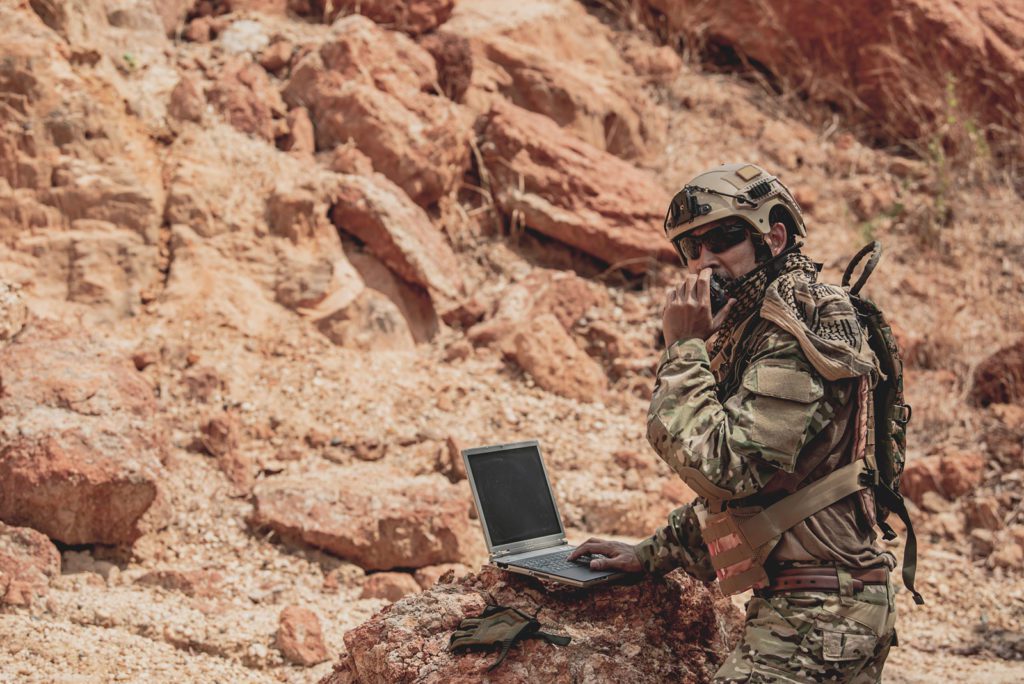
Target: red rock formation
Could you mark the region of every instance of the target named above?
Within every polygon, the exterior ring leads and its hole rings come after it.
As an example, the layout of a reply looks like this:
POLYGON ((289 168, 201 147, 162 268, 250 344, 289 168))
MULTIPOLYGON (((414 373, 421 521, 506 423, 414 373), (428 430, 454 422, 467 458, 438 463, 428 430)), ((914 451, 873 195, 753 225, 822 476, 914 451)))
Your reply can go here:
POLYGON ((479 540, 478 530, 471 528, 467 513, 466 491, 438 475, 411 477, 387 467, 368 465, 318 472, 315 477, 277 477, 264 480, 256 486, 253 524, 272 528, 285 537, 297 538, 355 563, 368 570, 384 570, 398 567, 411 568, 463 560, 479 540))
POLYGON ((512 337, 513 357, 540 387, 560 395, 586 402, 600 401, 607 389, 607 379, 600 365, 579 349, 554 315, 544 315, 532 320, 512 337))
POLYGON ((58 551, 46 536, 32 529, 8 526, 0 521, 0 605, 28 606, 38 597, 46 593, 51 580, 60 575, 61 566, 60 555, 58 551))
POLYGON ((526 226, 612 264, 620 264, 634 271, 644 271, 650 258, 671 262, 677 258, 661 232, 662 210, 670 198, 652 176, 617 158, 593 147, 562 130, 550 119, 509 104, 496 103, 480 123, 484 164, 492 182, 495 202, 506 216, 521 215, 526 226))
POLYGON ((311 666, 327 660, 329 656, 323 637, 319 619, 313 611, 297 606, 288 606, 281 611, 276 641, 277 646, 286 660, 292 663, 304 666, 311 666))
POLYGON ((970 395, 972 402, 979 406, 987 406, 994 403, 1024 403, 1024 338, 996 352, 982 361, 975 369, 970 395))
POLYGON ((461 288, 461 281, 455 256, 442 233, 432 225, 426 213, 385 177, 379 174, 368 178, 359 176, 343 176, 331 193, 335 203, 331 210, 331 218, 337 228, 358 238, 366 244, 367 249, 405 280, 447 297, 455 297, 461 288))
POLYGON ((30 526, 66 544, 128 544, 141 534, 140 520, 156 499, 162 471, 160 461, 166 447, 166 437, 159 426, 152 389, 126 356, 117 356, 79 332, 54 323, 40 322, 31 326, 0 353, 0 381, 5 389, 0 402, 0 427, 5 441, 0 454, 0 519, 12 524, 30 526))
POLYGON ((936 492, 950 499, 955 499, 971 491, 981 484, 984 473, 985 459, 980 453, 959 453, 942 456, 933 456, 909 460, 901 478, 901 491, 920 506, 927 492, 936 492))
POLYGON ((437 74, 430 54, 405 36, 386 31, 359 17, 348 17, 336 25, 337 37, 319 50, 309 54, 296 66, 283 94, 289 106, 307 106, 313 119, 318 150, 331 149, 350 140, 372 160, 374 169, 391 179, 419 204, 427 206, 452 190, 468 167, 471 132, 468 117, 454 102, 422 92, 433 87, 437 74))
POLYGON ((304 13, 309 13, 321 19, 326 23, 333 22, 338 16, 352 12, 357 12, 380 24, 414 35, 429 31, 444 23, 451 14, 456 0, 289 0, 292 7, 304 13))
POLYGON ((565 681, 640 682, 658 681, 709 682, 739 625, 740 613, 716 591, 678 572, 662 578, 651 577, 633 583, 615 584, 584 591, 552 585, 485 567, 480 573, 453 584, 442 584, 392 605, 344 636, 348 654, 320 684, 352 684, 366 682, 465 682, 486 680, 496 683, 534 681, 560 682, 565 681), (463 618, 478 616, 489 600, 536 615, 547 631, 572 637, 572 643, 560 648, 538 640, 523 641, 513 647, 504 663, 491 673, 484 672, 497 657, 497 650, 452 653, 447 650, 449 637, 463 618))
POLYGON ((726 45, 765 67, 783 81, 815 100, 831 103, 893 142, 928 138, 936 133, 963 144, 973 129, 988 129, 995 138, 1014 146, 1019 146, 1019 116, 1024 90, 1024 61, 1022 57, 1024 22, 1015 0, 953 0, 945 3, 928 0, 878 0, 867 6, 861 3, 821 3, 816 0, 733 0, 711 3, 694 0, 647 0, 646 4, 662 15, 669 32, 714 45, 726 45))
POLYGON ((394 602, 409 594, 419 592, 421 587, 413 576, 407 573, 397 572, 381 572, 368 575, 364 582, 360 598, 376 598, 394 602))

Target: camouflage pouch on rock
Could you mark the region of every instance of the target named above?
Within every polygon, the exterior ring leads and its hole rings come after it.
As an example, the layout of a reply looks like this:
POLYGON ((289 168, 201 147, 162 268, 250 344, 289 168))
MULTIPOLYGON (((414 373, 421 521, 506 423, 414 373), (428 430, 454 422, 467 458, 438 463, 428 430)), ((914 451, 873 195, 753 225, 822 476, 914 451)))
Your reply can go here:
POLYGON ((556 645, 566 645, 572 641, 570 637, 550 634, 540 630, 541 625, 539 621, 518 609, 490 604, 479 617, 463 619, 451 637, 449 645, 449 651, 476 646, 492 646, 500 643, 502 649, 499 657, 487 670, 492 671, 504 660, 513 644, 518 641, 531 638, 542 639, 556 645))

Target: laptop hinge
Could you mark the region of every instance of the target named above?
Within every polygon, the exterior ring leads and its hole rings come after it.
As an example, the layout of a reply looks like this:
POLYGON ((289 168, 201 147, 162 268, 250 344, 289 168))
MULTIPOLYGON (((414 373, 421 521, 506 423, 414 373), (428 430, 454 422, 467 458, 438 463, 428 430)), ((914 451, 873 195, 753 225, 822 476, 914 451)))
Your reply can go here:
POLYGON ((549 540, 549 542, 544 544, 533 544, 527 543, 519 545, 516 548, 497 550, 489 554, 492 559, 524 553, 547 548, 552 548, 568 544, 567 538, 563 537, 555 540, 549 540))

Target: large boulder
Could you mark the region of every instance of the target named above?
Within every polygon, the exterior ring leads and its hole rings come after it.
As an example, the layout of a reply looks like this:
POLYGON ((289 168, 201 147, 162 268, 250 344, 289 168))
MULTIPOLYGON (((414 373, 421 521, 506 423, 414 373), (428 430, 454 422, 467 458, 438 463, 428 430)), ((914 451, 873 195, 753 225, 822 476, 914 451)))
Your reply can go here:
POLYGON ((30 605, 35 597, 45 594, 52 579, 60 575, 61 565, 59 552, 46 536, 32 529, 8 526, 0 521, 0 605, 30 605))
POLYGON ((647 146, 647 139, 659 121, 654 103, 637 76, 614 47, 611 30, 588 12, 582 4, 571 0, 543 1, 529 0, 518 4, 513 11, 503 0, 465 0, 459 3, 445 30, 468 39, 473 54, 473 91, 466 101, 479 110, 486 111, 487 94, 497 93, 519 106, 549 117, 595 147, 623 157, 640 157, 647 146))
POLYGON ((368 177, 350 175, 342 176, 332 192, 333 205, 330 216, 337 228, 356 237, 364 243, 367 249, 406 281, 419 285, 432 292, 451 298, 459 294, 461 282, 457 260, 444 235, 432 223, 424 210, 409 199, 401 189, 381 174, 368 177))
POLYGON ((1024 338, 1001 349, 981 361, 975 369, 970 394, 973 404, 984 407, 996 403, 1024 403, 1024 338))
POLYGON ((601 366, 578 347, 555 316, 548 314, 528 321, 512 338, 513 358, 535 381, 542 388, 560 395, 586 402, 600 401, 607 389, 607 379, 601 366))
POLYGON ((344 635, 347 652, 321 684, 452 682, 592 681, 597 682, 709 682, 722 661, 741 624, 740 612, 716 590, 677 571, 663 577, 647 576, 627 583, 607 585, 582 592, 574 588, 549 584, 486 567, 479 573, 455 583, 442 584, 399 601, 344 635), (490 601, 536 615, 546 631, 572 637, 569 645, 557 647, 540 640, 526 640, 514 645, 505 661, 493 673, 486 670, 497 659, 497 649, 452 653, 447 649, 450 636, 464 618, 478 616, 490 601))
POLYGON ((497 206, 507 216, 520 215, 526 226, 611 264, 619 264, 634 271, 644 271, 651 258, 671 262, 677 257, 660 232, 663 207, 667 205, 671 195, 651 175, 576 138, 546 117, 497 100, 490 111, 480 120, 481 151, 497 206))
POLYGON ((468 492, 439 475, 411 476, 384 466, 362 465, 322 471, 302 476, 275 477, 262 482, 254 489, 255 505, 252 523, 273 529, 284 537, 316 546, 369 570, 383 570, 400 567, 415 568, 447 562, 459 562, 475 551, 480 532, 470 526, 468 492))
POLYGON ((285 99, 291 107, 303 106, 309 110, 314 125, 317 149, 328 150, 351 141, 372 160, 374 169, 388 177, 418 203, 425 206, 432 204, 455 187, 469 166, 471 122, 461 107, 445 97, 426 93, 437 77, 432 58, 428 52, 404 36, 383 30, 363 18, 352 16, 334 26, 335 36, 317 51, 311 52, 296 66, 284 92, 285 99))
POLYGON ((979 128, 1012 146, 1020 146, 1019 120, 1024 89, 1024 19, 1015 0, 935 2, 931 0, 875 0, 867 7, 861 3, 822 3, 817 0, 733 0, 711 3, 700 0, 647 0, 643 4, 654 10, 655 24, 691 44, 725 45, 776 75, 783 83, 813 99, 837 106, 872 131, 895 143, 914 138, 927 143, 937 131, 956 143, 983 144, 975 138, 979 128), (913 36, 927 36, 928 40, 912 40, 913 36))
POLYGON ((0 405, 0 520, 12 525, 32 527, 65 544, 129 544, 142 533, 141 520, 157 498, 166 438, 157 418, 153 389, 128 358, 109 350, 79 330, 54 322, 38 321, 31 324, 0 353, 0 381, 4 389, 0 405))

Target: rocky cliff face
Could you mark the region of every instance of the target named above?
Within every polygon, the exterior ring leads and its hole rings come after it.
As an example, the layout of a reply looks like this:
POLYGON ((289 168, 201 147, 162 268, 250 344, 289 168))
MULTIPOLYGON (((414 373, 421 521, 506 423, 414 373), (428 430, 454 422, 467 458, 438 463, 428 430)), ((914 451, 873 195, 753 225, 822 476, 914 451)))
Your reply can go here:
POLYGON ((518 650, 502 677, 706 681, 727 642, 715 625, 734 614, 705 587, 678 576, 581 595, 478 571, 486 557, 458 452, 483 443, 540 438, 570 536, 645 537, 692 494, 648 449, 642 433, 658 355, 662 292, 680 276, 659 226, 666 202, 684 181, 717 162, 746 159, 771 167, 798 194, 810 228, 807 249, 833 283, 861 243, 880 238, 888 254, 867 288, 895 321, 907 361, 907 392, 914 409, 905 491, 919 510, 923 551, 919 582, 936 600, 906 616, 894 669, 897 682, 1004 671, 1021 618, 1005 595, 1024 565, 1021 330, 1024 319, 1020 182, 1010 143, 1019 132, 1022 29, 1011 3, 903 0, 838 6, 772 0, 756 3, 443 0, 332 2, 317 0, 14 0, 0 4, 0 641, 0 674, 17 680, 284 681, 416 681, 452 671, 473 680, 488 656, 451 657, 440 648, 453 620, 478 609, 487 590, 516 606, 551 600, 574 643, 567 650, 531 643, 518 650))

